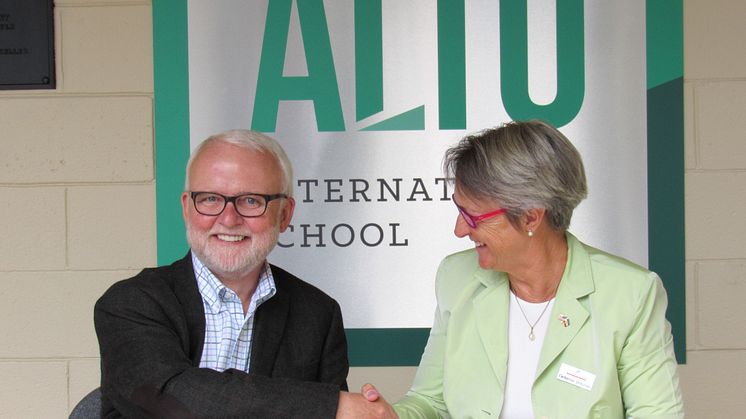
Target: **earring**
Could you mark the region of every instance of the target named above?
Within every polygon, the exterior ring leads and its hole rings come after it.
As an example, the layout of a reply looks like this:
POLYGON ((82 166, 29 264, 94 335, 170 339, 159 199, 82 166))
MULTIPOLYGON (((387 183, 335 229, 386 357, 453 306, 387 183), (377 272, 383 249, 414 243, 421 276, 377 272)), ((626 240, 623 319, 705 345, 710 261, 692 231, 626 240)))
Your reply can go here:
POLYGON ((532 230, 528 230, 528 237, 533 237, 533 233, 534 234, 532 230))

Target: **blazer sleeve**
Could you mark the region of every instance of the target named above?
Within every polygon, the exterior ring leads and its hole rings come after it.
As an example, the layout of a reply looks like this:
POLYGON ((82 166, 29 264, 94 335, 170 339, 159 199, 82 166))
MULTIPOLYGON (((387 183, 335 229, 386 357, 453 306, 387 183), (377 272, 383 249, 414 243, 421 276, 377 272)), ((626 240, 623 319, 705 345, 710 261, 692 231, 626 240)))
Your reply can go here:
POLYGON ((332 311, 332 317, 329 328, 323 347, 323 352, 321 358, 318 378, 320 382, 331 383, 338 383, 341 390, 348 391, 348 386, 346 380, 349 370, 348 353, 346 337, 340 306, 335 302, 333 302, 332 311))
POLYGON ((443 369, 447 323, 448 316, 441 312, 438 306, 427 343, 410 390, 404 398, 396 402, 393 407, 400 419, 436 419, 449 417, 443 396, 443 369))
POLYGON ((213 417, 301 417, 322 418, 335 417, 340 387, 331 383, 311 382, 249 374, 233 370, 222 372, 197 367, 190 356, 189 327, 185 320, 185 309, 165 286, 159 287, 158 280, 142 281, 135 286, 127 280, 113 286, 95 305, 94 320, 101 353, 103 405, 106 417, 157 417, 172 418, 213 417))
POLYGON ((450 417, 443 396, 443 387, 444 365, 448 325, 450 317, 450 303, 444 301, 444 297, 452 296, 455 292, 445 286, 446 278, 451 274, 444 260, 439 267, 436 276, 436 294, 437 304, 432 327, 411 388, 406 397, 396 402, 393 407, 396 412, 401 419, 434 419, 450 417))
POLYGON ((651 272, 650 286, 641 293, 634 324, 623 346, 617 365, 620 385, 627 417, 640 418, 680 418, 684 415, 682 398, 679 383, 670 325, 665 317, 667 302, 666 293, 659 277, 651 272))

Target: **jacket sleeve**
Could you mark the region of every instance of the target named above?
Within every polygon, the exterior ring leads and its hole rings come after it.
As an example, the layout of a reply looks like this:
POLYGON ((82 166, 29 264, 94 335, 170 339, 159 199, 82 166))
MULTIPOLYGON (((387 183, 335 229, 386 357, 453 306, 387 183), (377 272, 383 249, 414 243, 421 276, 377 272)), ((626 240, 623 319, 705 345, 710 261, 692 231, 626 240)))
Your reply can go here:
POLYGON ((440 264, 436 279, 436 295, 438 304, 436 308, 432 328, 411 388, 405 397, 394 404, 393 408, 401 419, 434 419, 450 417, 443 396, 443 389, 444 363, 448 325, 450 314, 449 310, 443 303, 441 297, 443 293, 449 294, 450 290, 443 290, 444 264, 440 264))
POLYGON ((670 325, 665 317, 667 298, 660 278, 654 273, 649 273, 653 280, 649 282, 650 286, 641 293, 633 326, 623 346, 617 365, 620 384, 627 417, 636 418, 679 418, 684 416, 682 397, 680 390, 670 325))
POLYGON ((241 371, 231 370, 220 372, 195 366, 189 355, 189 333, 182 307, 172 294, 159 289, 156 280, 145 286, 132 286, 125 281, 111 288, 97 303, 94 310, 94 319, 101 352, 103 406, 105 416, 186 418, 195 417, 335 417, 339 393, 339 385, 246 374, 241 371))
POLYGON ((348 390, 346 379, 349 371, 348 354, 348 350, 345 331, 342 318, 341 309, 337 303, 333 302, 333 312, 327 335, 324 344, 319 368, 318 381, 326 383, 339 383, 340 389, 346 391, 348 390))
POLYGON ((400 419, 436 419, 449 417, 443 397, 443 369, 447 323, 448 316, 441 313, 440 309, 436 307, 436 312, 432 328, 423 354, 415 376, 414 382, 406 397, 395 403, 393 407, 400 419))

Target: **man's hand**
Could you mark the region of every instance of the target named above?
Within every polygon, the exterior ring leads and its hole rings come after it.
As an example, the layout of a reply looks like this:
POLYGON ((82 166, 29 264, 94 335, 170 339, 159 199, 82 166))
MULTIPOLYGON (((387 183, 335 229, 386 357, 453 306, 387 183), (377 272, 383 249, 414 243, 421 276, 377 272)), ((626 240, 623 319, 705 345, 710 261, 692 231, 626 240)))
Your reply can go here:
POLYGON ((360 394, 356 393, 340 392, 338 407, 336 418, 341 419, 347 418, 356 419, 376 418, 389 419, 398 419, 398 415, 394 411, 390 404, 384 399, 372 384, 365 384, 362 388, 360 394))

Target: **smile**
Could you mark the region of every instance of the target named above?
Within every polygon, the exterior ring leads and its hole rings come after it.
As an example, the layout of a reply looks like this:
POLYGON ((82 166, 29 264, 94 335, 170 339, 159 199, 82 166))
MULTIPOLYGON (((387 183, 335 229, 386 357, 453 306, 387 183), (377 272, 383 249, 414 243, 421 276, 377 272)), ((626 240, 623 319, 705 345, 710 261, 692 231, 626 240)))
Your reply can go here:
POLYGON ((248 236, 238 235, 233 235, 219 234, 215 236, 220 240, 222 241, 233 242, 237 242, 245 239, 248 236))

